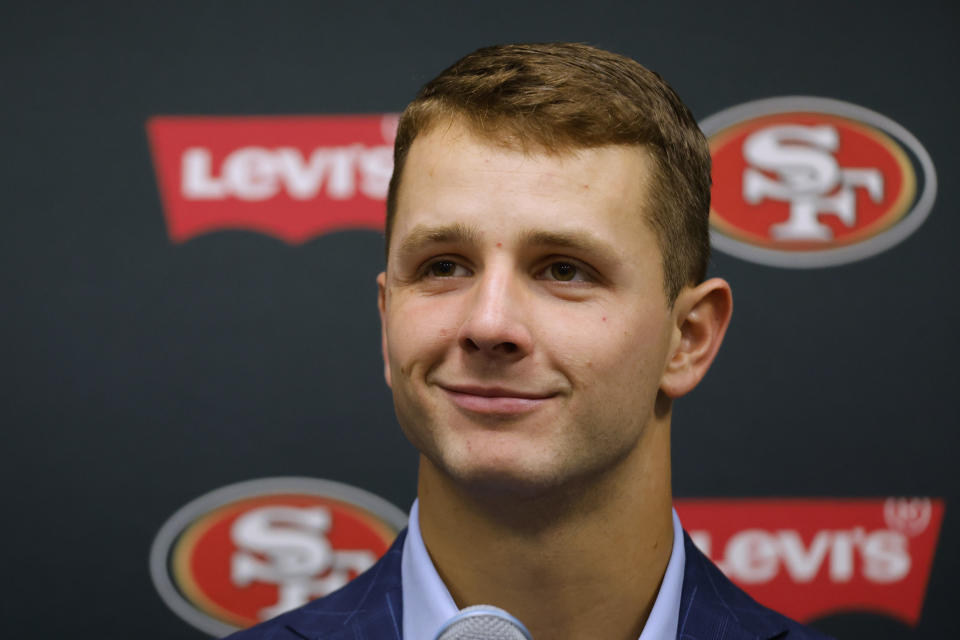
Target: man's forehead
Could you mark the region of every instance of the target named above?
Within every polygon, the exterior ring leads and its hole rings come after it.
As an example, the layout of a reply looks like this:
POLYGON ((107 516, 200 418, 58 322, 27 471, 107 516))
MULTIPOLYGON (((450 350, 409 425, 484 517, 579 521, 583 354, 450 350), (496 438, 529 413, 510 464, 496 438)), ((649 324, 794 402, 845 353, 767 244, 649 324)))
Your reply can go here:
MULTIPOLYGON (((399 196, 402 200, 406 186, 455 189, 480 187, 483 182, 475 177, 490 174, 518 175, 518 180, 508 182, 505 186, 530 190, 541 189, 548 195, 557 190, 601 189, 591 195, 599 199, 606 196, 629 197, 632 191, 646 191, 646 185, 653 176, 653 161, 648 149, 634 145, 609 145, 593 147, 564 147, 553 149, 541 146, 522 147, 500 138, 485 137, 459 122, 449 122, 433 128, 415 139, 406 160, 399 196), (611 188, 619 192, 613 195, 611 188)), ((556 197, 568 197, 579 193, 557 193, 556 197)))
POLYGON ((640 224, 646 227, 647 192, 653 161, 648 151, 638 146, 616 145, 568 149, 558 152, 520 148, 485 138, 462 123, 450 121, 429 130, 414 140, 403 169, 402 185, 398 190, 390 241, 392 254, 401 244, 409 247, 454 240, 476 244, 484 236, 476 230, 509 229, 509 242, 515 246, 536 244, 540 245, 592 247, 615 244, 609 224, 612 218, 620 218, 619 233, 634 233, 640 224))

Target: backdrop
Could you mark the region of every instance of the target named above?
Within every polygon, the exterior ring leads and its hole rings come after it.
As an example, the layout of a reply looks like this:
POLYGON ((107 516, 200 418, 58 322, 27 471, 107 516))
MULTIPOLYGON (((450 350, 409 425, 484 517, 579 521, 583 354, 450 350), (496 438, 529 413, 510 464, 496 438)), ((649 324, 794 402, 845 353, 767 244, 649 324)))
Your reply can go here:
MULTIPOLYGON (((400 433, 382 376, 374 277, 383 267, 383 239, 378 227, 393 119, 422 84, 454 60, 479 46, 508 41, 582 40, 635 58, 666 77, 702 121, 745 103, 786 96, 814 96, 827 101, 755 104, 711 123, 715 154, 768 141, 767 151, 722 165, 735 175, 726 197, 715 191, 717 249, 710 269, 734 286, 735 317, 718 360, 702 385, 675 407, 674 489, 688 504, 680 516, 731 575, 768 602, 807 602, 793 613, 842 638, 957 638, 955 573, 960 571, 957 458, 957 212, 958 12, 953 2, 595 2, 334 4, 317 2, 15 3, 6 8, 2 31, 3 314, 3 540, 8 554, 1 603, 8 637, 201 639, 244 617, 219 597, 250 582, 275 586, 253 610, 298 594, 267 577, 271 552, 254 544, 281 526, 296 531, 292 512, 235 510, 219 535, 220 507, 270 492, 302 496, 288 508, 335 516, 337 528, 349 517, 378 534, 365 543, 331 537, 329 522, 300 527, 340 551, 365 544, 372 554, 403 520, 360 488, 406 512, 415 496, 416 454, 400 433), (777 112, 803 112, 792 125, 824 139, 791 138, 794 145, 833 159, 833 193, 824 188, 815 202, 768 184, 789 185, 790 173, 775 161, 790 149, 777 112), (742 228, 735 205, 782 206, 780 225, 802 226, 803 203, 815 203, 806 223, 853 252, 822 254, 825 241, 742 228), (223 488, 258 478, 320 478, 340 484, 241 485, 218 495, 223 488), (218 576, 197 549, 230 543, 218 576), (750 196, 740 178, 750 171, 767 178, 750 196), (801 266, 770 263, 798 254, 815 256, 801 266), (237 533, 240 511, 274 517, 243 520, 248 536, 237 533), (826 198, 853 192, 856 210, 826 198)), ((368 560, 359 553, 337 568, 347 579, 368 560)))

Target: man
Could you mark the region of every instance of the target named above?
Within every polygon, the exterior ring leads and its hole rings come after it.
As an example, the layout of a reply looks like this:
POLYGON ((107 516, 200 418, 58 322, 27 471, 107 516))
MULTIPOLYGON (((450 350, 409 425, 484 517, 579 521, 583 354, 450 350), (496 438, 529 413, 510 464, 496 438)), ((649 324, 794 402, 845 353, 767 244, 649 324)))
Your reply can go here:
POLYGON ((468 55, 425 86, 401 116, 387 210, 387 267, 378 280, 385 372, 400 424, 420 454, 418 494, 407 531, 375 567, 338 592, 241 634, 236 638, 400 638, 429 640, 459 608, 481 603, 502 607, 522 621, 536 640, 800 638, 823 637, 756 604, 728 581, 687 539, 671 506, 670 431, 672 401, 693 389, 705 374, 720 345, 733 308, 730 287, 720 278, 704 279, 708 258, 710 151, 689 110, 661 79, 632 60, 582 44, 492 46, 468 55))

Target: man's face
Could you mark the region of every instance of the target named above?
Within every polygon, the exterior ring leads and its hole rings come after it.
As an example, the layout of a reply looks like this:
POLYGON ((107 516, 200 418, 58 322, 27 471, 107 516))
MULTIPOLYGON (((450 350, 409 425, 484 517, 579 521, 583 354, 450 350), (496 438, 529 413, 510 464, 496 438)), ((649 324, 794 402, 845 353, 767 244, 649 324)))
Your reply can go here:
POLYGON ((636 448, 650 418, 676 330, 663 289, 661 257, 654 235, 642 218, 651 163, 644 151, 631 147, 611 146, 555 155, 516 151, 482 141, 459 124, 441 125, 415 140, 405 163, 386 273, 379 277, 387 383, 392 387, 398 419, 410 441, 440 470, 466 485, 528 492, 549 489, 614 467, 636 448))

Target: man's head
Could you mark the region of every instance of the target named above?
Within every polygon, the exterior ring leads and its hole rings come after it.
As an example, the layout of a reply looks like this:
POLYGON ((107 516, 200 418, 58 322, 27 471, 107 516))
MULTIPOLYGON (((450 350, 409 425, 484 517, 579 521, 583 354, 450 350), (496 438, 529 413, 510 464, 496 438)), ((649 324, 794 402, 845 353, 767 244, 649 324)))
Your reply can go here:
POLYGON ((378 278, 385 372, 402 428, 423 455, 421 473, 454 480, 459 486, 535 493, 590 484, 595 479, 633 473, 626 484, 656 485, 669 494, 669 402, 697 385, 717 351, 730 314, 729 286, 716 278, 701 283, 705 261, 709 161, 705 145, 686 109, 660 80, 632 61, 578 45, 506 46, 470 56, 429 84, 402 118, 397 143, 398 168, 391 191, 387 267, 378 278), (684 206, 679 194, 694 193, 680 167, 699 167, 697 212, 684 206), (607 74, 602 93, 588 76, 607 74), (614 88, 629 84, 629 95, 614 88), (579 106, 573 96, 591 103, 579 106))
POLYGON ((705 139, 690 112, 675 93, 660 77, 631 59, 582 44, 556 43, 552 44, 507 45, 484 48, 466 56, 425 85, 401 116, 395 146, 395 168, 388 195, 386 231, 389 250, 407 155, 415 139, 434 128, 456 121, 472 130, 478 137, 509 147, 555 154, 610 145, 638 146, 648 151, 655 171, 647 191, 646 221, 656 233, 662 256, 665 292, 671 303, 683 286, 704 280, 709 254, 708 222, 710 189, 710 153, 705 139))

